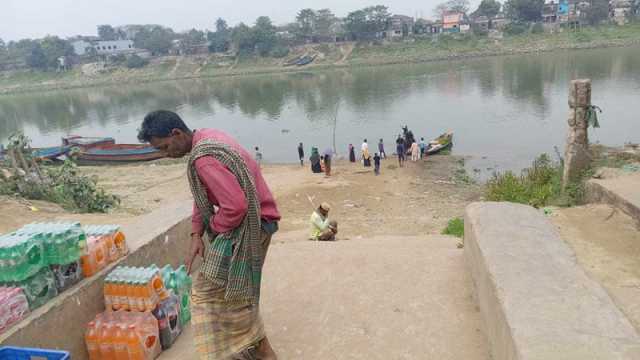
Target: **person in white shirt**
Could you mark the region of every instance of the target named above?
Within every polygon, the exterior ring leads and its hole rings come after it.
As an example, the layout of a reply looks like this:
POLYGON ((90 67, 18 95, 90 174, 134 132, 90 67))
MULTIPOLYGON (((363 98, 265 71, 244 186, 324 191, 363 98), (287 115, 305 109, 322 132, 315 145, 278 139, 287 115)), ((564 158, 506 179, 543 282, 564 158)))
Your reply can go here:
POLYGON ((361 147, 363 152, 365 149, 368 150, 368 146, 367 139, 364 139, 362 146, 361 147))

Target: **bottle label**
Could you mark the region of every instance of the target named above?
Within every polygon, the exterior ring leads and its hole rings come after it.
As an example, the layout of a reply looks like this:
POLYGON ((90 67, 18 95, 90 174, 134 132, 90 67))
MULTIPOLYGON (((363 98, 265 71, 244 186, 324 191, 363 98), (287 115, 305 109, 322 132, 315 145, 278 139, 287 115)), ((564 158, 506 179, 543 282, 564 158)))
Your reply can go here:
POLYGON ((158 320, 159 328, 162 329, 167 328, 168 326, 168 322, 167 318, 162 318, 158 320))

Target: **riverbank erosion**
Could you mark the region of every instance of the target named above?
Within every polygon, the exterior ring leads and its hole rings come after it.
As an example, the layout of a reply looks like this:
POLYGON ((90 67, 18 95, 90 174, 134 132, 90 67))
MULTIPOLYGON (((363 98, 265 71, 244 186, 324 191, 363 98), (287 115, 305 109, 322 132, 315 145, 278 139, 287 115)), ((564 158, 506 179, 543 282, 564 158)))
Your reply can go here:
POLYGON ((87 71, 79 68, 63 73, 53 73, 24 71, 0 73, 0 94, 8 94, 100 86, 134 84, 173 80, 300 72, 319 71, 338 68, 417 63, 517 54, 538 53, 576 49, 635 46, 640 45, 640 25, 631 25, 622 27, 585 28, 579 31, 554 34, 531 34, 519 36, 506 36, 500 40, 469 35, 457 37, 445 35, 435 38, 420 38, 405 42, 393 42, 377 44, 363 44, 347 43, 307 45, 293 50, 290 56, 313 54, 318 55, 312 64, 301 67, 283 67, 285 59, 246 57, 230 60, 228 56, 208 55, 189 57, 170 56, 153 59, 149 65, 141 69, 129 69, 119 66, 107 67, 99 71, 87 71))

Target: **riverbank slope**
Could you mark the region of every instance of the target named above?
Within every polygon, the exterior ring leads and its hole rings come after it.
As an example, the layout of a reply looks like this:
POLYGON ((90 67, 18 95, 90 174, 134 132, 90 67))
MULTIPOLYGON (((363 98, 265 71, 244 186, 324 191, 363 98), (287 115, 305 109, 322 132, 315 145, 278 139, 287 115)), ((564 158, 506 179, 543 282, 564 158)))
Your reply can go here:
POLYGON ((356 66, 368 66, 425 62, 528 53, 538 53, 563 50, 632 46, 640 45, 640 23, 622 27, 605 26, 607 27, 584 28, 579 31, 567 31, 556 34, 531 34, 515 36, 506 36, 502 39, 493 39, 469 35, 456 37, 444 35, 437 38, 428 37, 402 42, 382 43, 377 45, 348 43, 307 45, 293 50, 289 58, 304 54, 317 54, 314 64, 302 67, 283 67, 284 59, 250 57, 236 59, 215 54, 190 57, 169 56, 155 59, 147 66, 141 69, 128 69, 124 67, 111 67, 101 71, 89 74, 78 68, 65 73, 23 71, 0 73, 0 94, 6 94, 99 86, 145 83, 157 81, 228 76, 236 76, 323 70, 356 66))

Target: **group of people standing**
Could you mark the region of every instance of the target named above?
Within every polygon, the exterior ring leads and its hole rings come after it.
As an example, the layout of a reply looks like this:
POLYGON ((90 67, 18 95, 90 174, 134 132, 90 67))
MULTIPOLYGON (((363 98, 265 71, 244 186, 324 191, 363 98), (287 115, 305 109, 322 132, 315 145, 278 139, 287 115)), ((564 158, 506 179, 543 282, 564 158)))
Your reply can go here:
MULTIPOLYGON (((396 141, 396 150, 398 157, 399 166, 403 167, 406 160, 407 153, 411 153, 411 160, 415 162, 427 156, 427 147, 423 137, 418 144, 415 140, 411 145, 409 149, 406 148, 404 139, 399 135, 396 141)), ((371 167, 373 161, 374 173, 380 175, 380 170, 381 160, 387 158, 383 139, 380 139, 377 145, 378 150, 372 157, 369 148, 368 140, 364 139, 361 148, 361 154, 360 159, 364 167, 371 167)), ((324 173, 329 177, 331 173, 331 163, 334 153, 333 148, 327 148, 321 155, 317 147, 312 147, 311 151, 311 155, 309 159, 311 163, 311 169, 313 173, 324 173)), ((348 144, 349 161, 353 163, 357 162, 356 150, 353 144, 348 144)), ((297 150, 301 166, 304 166, 304 160, 305 156, 303 143, 299 143, 297 150)))
MULTIPOLYGON (((381 158, 387 158, 384 150, 384 146, 383 139, 380 139, 378 146, 379 152, 374 153, 373 158, 369 150, 368 140, 365 138, 361 146, 361 159, 364 167, 371 167, 371 162, 373 159, 374 167, 374 174, 379 175, 380 171, 381 158)), ((356 161, 355 149, 353 145, 349 143, 349 158, 350 162, 355 163, 356 161)))

